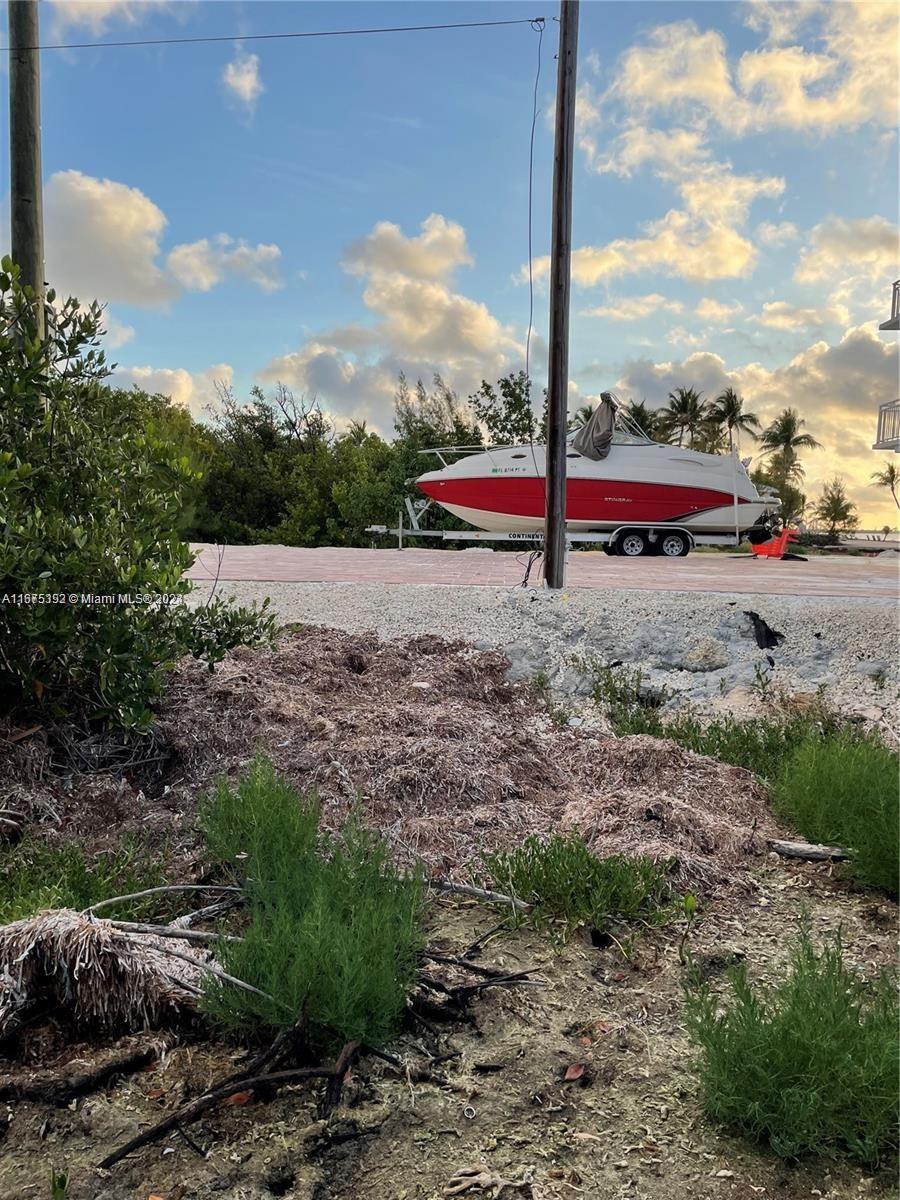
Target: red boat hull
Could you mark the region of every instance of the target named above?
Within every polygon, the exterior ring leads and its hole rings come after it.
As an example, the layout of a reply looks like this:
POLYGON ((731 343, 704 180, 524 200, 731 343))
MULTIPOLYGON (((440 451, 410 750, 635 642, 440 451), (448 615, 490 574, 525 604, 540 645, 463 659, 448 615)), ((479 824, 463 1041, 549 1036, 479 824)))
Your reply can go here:
MULTIPOLYGON (((647 523, 669 523, 683 521, 699 513, 732 505, 734 496, 719 490, 684 485, 599 479, 579 479, 569 477, 566 489, 566 517, 568 521, 604 525, 617 525, 628 522, 647 523)), ((520 476, 431 479, 417 482, 419 489, 441 505, 525 518, 542 519, 545 514, 545 485, 542 477, 520 476)), ((748 503, 740 497, 739 504, 748 503)))

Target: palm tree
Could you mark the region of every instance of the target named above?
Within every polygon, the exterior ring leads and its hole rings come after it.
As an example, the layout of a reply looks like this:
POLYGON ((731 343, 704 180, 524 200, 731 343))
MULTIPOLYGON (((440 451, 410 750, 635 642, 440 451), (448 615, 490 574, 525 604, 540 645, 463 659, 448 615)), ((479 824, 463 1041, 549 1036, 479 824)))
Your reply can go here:
POLYGON ((351 419, 345 432, 344 436, 345 440, 355 445, 360 446, 364 444, 370 435, 368 429, 366 420, 361 420, 351 419))
POLYGON ((777 458, 785 478, 794 477, 802 477, 803 472, 799 465, 798 454, 800 449, 812 449, 821 448, 821 444, 810 434, 801 432, 805 424, 796 409, 786 407, 762 433, 759 438, 763 453, 772 454, 773 474, 777 458))
POLYGON ((897 507, 900 508, 900 500, 898 500, 897 489, 900 484, 900 471, 894 463, 890 462, 886 462, 882 471, 873 473, 871 477, 872 481, 879 486, 889 489, 897 507))
POLYGON ((856 505, 848 498, 843 482, 837 477, 824 485, 822 497, 814 506, 815 515, 828 526, 828 535, 834 539, 840 532, 854 529, 858 524, 858 518, 855 514, 856 505))
POLYGON ((707 407, 700 393, 693 388, 678 387, 668 395, 669 402, 661 411, 664 427, 669 434, 678 431, 678 445, 682 447, 685 433, 689 434, 689 447, 693 447, 694 438, 707 416, 707 407))
POLYGON ((704 421, 700 428, 697 438, 696 447, 699 451, 710 454, 722 454, 726 448, 726 431, 718 421, 710 417, 704 421))
POLYGON ((630 401, 625 407, 625 413, 635 425, 651 439, 658 432, 659 420, 658 413, 648 408, 646 402, 642 401, 630 401))
POLYGON ((734 432, 737 431, 739 440, 740 432, 745 432, 755 439, 757 435, 755 430, 760 428, 759 418, 753 413, 743 411, 744 399, 730 387, 725 389, 716 397, 711 410, 711 417, 717 423, 724 426, 727 431, 729 451, 733 450, 734 440, 734 432))
POLYGON ((588 403, 578 408, 571 419, 570 424, 573 428, 587 424, 594 412, 595 405, 588 403))
POLYGON ((771 477, 773 483, 776 487, 781 483, 790 483, 799 484, 804 480, 805 470, 798 458, 785 451, 773 452, 768 463, 768 473, 771 477))

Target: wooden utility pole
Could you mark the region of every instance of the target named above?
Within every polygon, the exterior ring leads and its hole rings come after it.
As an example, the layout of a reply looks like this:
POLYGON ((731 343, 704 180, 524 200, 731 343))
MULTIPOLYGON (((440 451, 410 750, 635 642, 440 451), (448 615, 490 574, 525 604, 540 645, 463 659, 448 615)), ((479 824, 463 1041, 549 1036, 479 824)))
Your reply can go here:
POLYGON ((545 581, 549 588, 562 588, 565 582, 566 532, 566 443, 571 246, 576 74, 579 0, 561 0, 555 135, 550 282, 550 300, 548 418, 546 453, 545 549, 545 581))
POLYGON ((36 313, 39 336, 44 337, 44 260, 40 112, 39 21, 37 0, 8 0, 9 41, 10 118, 11 256, 21 269, 21 282, 33 288, 36 299, 36 313))

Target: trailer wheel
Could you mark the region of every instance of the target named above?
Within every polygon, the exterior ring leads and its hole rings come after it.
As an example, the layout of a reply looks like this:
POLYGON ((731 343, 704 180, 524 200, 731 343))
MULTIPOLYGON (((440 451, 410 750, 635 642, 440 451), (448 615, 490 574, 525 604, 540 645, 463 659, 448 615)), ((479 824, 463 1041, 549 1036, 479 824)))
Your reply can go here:
POLYGON ((688 535, 674 531, 664 535, 658 542, 658 554, 667 557, 683 557, 688 554, 690 547, 688 535))
POLYGON ((649 541, 646 534, 638 530, 630 530, 623 533, 616 541, 616 553, 621 556, 634 557, 649 554, 649 541))

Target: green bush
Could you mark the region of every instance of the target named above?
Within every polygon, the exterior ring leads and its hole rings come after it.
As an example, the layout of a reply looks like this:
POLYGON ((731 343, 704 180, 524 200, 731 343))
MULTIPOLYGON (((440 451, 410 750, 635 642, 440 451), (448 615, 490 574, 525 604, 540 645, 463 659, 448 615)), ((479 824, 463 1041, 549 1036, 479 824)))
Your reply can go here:
POLYGON ((228 1032, 268 1034, 286 1026, 305 1008, 312 1040, 324 1048, 349 1039, 380 1045, 396 1033, 415 979, 423 883, 419 872, 403 873, 391 865, 386 845, 352 818, 336 837, 319 831, 320 808, 315 793, 300 795, 259 755, 233 789, 223 779, 201 811, 201 822, 211 854, 245 883, 249 921, 241 942, 221 942, 216 956, 227 971, 271 996, 271 1000, 212 981, 205 990, 205 1008, 213 1022, 228 1032))
POLYGON ((164 436, 165 422, 141 394, 112 390, 103 383, 110 372, 99 346, 102 312, 97 304, 82 310, 74 298, 58 304, 48 292, 46 340, 37 337, 33 296, 18 284, 18 270, 7 257, 0 264, 0 648, 0 707, 38 706, 54 715, 83 714, 128 728, 148 724, 166 672, 186 653, 215 663, 234 645, 270 637, 273 626, 269 616, 215 603, 195 614, 176 599, 191 589, 183 574, 193 558, 178 534, 184 490, 197 481, 190 457, 164 436))
POLYGON ((545 841, 531 835, 515 850, 484 855, 483 861, 494 887, 535 906, 528 919, 537 927, 560 926, 562 939, 568 938, 580 924, 589 924, 602 932, 614 921, 653 917, 669 902, 670 894, 666 873, 647 859, 613 856, 601 859, 592 854, 580 835, 556 835, 545 841))
POLYGON ((688 1033, 701 1050, 700 1075, 706 1112, 714 1119, 755 1141, 767 1142, 778 1155, 792 1159, 808 1153, 848 1155, 871 1167, 885 1162, 897 1149, 898 1074, 898 1001, 896 987, 887 971, 868 982, 845 964, 839 935, 831 938, 817 956, 805 927, 793 950, 788 975, 777 984, 750 986, 742 966, 731 974, 731 1001, 722 1012, 708 984, 685 993, 688 1033))
POLYGON ((605 707, 614 730, 618 735, 645 734, 672 740, 686 749, 750 770, 769 779, 793 753, 798 743, 809 737, 830 738, 842 732, 837 717, 821 707, 807 713, 741 720, 728 716, 702 721, 687 710, 666 715, 660 708, 669 697, 665 691, 655 692, 645 688, 641 672, 637 670, 603 668, 595 674, 594 699, 605 707))
POLYGON ((900 787, 898 783, 898 756, 878 740, 845 733, 830 739, 807 737, 798 744, 782 764, 772 784, 772 800, 777 812, 811 841, 846 847, 855 852, 849 869, 861 883, 878 887, 896 897, 900 864, 900 787))
MULTIPOLYGON (((127 842, 116 850, 102 852, 92 863, 87 860, 80 846, 70 843, 57 846, 29 836, 15 846, 8 846, 0 850, 0 924, 27 918, 47 908, 65 907, 81 910, 112 896, 128 894, 163 884, 165 879, 157 863, 151 861, 135 842, 127 842)), ((132 904, 126 909, 109 908, 102 913, 106 917, 140 915, 140 907, 132 904)))

